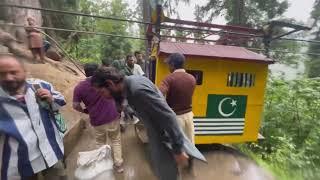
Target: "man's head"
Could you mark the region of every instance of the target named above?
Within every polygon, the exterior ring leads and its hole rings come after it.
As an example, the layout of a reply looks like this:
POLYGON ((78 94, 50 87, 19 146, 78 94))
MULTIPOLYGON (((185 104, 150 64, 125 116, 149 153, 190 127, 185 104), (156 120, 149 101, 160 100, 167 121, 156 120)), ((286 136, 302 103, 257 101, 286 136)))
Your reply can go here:
POLYGON ((110 65, 110 60, 106 58, 104 59, 102 59, 101 63, 102 61, 102 66, 105 67, 109 67, 110 65))
POLYGON ((135 57, 138 62, 141 62, 143 60, 143 56, 141 52, 139 51, 135 51, 134 54, 135 57))
MULTIPOLYGON (((115 98, 123 97, 122 96, 124 86, 123 82, 124 76, 121 74, 120 74, 118 70, 112 67, 101 67, 96 71, 92 77, 91 81, 92 85, 93 86, 102 91, 109 91, 111 95, 115 98)), ((107 94, 109 93, 104 93, 107 94)))
POLYGON ((177 69, 183 69, 184 67, 185 60, 185 56, 183 54, 179 53, 174 53, 172 54, 168 57, 167 62, 169 66, 170 72, 172 72, 176 70, 177 69))
POLYGON ((11 94, 15 94, 18 90, 24 86, 26 79, 26 71, 24 66, 22 62, 12 55, 8 54, 0 54, 0 86, 6 91, 11 94))
POLYGON ((98 64, 94 63, 87 63, 84 65, 84 69, 86 77, 94 76, 93 75, 94 73, 98 68, 99 67, 98 64))
POLYGON ((35 19, 32 17, 28 17, 27 20, 29 26, 31 26, 35 25, 35 19))
POLYGON ((126 62, 129 67, 132 68, 134 67, 134 59, 132 55, 127 55, 126 58, 126 62))

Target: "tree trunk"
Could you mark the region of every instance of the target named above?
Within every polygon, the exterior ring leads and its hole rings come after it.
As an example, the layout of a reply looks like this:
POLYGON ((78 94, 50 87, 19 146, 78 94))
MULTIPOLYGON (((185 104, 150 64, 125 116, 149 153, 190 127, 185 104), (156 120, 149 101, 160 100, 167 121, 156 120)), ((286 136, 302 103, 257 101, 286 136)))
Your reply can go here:
MULTIPOLYGON (((143 10, 143 21, 146 22, 150 22, 151 20, 151 9, 150 4, 148 0, 142 0, 143 10)), ((149 57, 150 53, 149 44, 147 40, 145 42, 146 52, 146 56, 149 57)), ((145 25, 144 28, 144 34, 147 34, 147 26, 149 25, 145 25)))

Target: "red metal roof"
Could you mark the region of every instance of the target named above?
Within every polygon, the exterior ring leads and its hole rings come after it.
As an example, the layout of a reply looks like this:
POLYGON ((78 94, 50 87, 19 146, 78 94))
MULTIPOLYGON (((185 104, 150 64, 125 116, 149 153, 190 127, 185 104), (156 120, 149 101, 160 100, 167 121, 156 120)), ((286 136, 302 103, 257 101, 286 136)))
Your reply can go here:
POLYGON ((270 64, 275 62, 271 59, 270 59, 265 56, 246 49, 241 47, 232 46, 218 45, 198 44, 171 42, 160 42, 160 48, 159 53, 169 54, 174 53, 181 53, 185 55, 196 56, 210 57, 228 59, 233 60, 256 61, 270 64))

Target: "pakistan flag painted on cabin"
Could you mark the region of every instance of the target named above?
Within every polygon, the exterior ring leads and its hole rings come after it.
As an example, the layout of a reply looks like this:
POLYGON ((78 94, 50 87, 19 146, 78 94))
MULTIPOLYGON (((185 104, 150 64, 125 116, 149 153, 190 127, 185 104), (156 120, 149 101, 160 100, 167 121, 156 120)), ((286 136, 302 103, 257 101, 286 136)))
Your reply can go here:
POLYGON ((237 95, 214 95, 210 94, 212 95, 208 95, 207 110, 207 114, 205 118, 194 118, 195 130, 196 135, 239 135, 243 134, 245 117, 247 101, 247 96, 237 95))

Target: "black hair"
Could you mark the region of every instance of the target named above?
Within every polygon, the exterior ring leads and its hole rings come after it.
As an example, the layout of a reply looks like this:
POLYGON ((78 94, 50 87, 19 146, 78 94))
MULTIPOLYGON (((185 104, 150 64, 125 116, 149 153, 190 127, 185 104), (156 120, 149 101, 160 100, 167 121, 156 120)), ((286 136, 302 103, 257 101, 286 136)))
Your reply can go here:
POLYGON ((101 67, 95 71, 94 74, 91 79, 91 83, 94 87, 98 87, 100 88, 106 86, 106 81, 109 80, 113 81, 116 84, 122 82, 124 78, 124 74, 123 76, 116 68, 112 67, 101 67))
POLYGON ((129 58, 134 56, 130 54, 126 56, 126 60, 127 62, 129 58))
POLYGON ((99 65, 95 63, 88 63, 84 64, 84 69, 86 77, 88 77, 93 76, 94 72, 98 69, 99 65))
POLYGON ((137 54, 143 54, 139 51, 135 51, 134 54, 134 56, 137 56, 137 54))
POLYGON ((111 61, 107 58, 101 60, 102 65, 107 67, 110 66, 111 62, 110 64, 111 61))
POLYGON ((175 53, 171 54, 168 58, 167 63, 172 66, 175 68, 173 69, 180 69, 184 67, 185 60, 185 56, 183 54, 179 53, 175 53))

